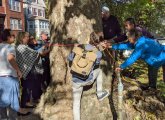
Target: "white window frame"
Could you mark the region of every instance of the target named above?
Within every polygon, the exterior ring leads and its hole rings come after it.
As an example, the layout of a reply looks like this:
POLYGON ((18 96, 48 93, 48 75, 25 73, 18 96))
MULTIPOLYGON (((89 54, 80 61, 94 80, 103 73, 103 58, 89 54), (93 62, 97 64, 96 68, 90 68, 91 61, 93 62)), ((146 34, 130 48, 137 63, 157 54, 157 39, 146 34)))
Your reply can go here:
POLYGON ((42 28, 42 22, 40 22, 39 27, 41 30, 42 28))
POLYGON ((36 8, 32 8, 32 12, 33 16, 38 16, 38 9, 36 8), (35 13, 37 14, 34 14, 35 13))
POLYGON ((11 30, 22 30, 22 20, 18 19, 10 18, 10 24, 11 30))
POLYGON ((9 4, 10 10, 18 12, 21 12, 21 2, 13 0, 9 0, 9 4))
POLYGON ((28 7, 28 14, 31 15, 32 13, 32 7, 28 7))
POLYGON ((29 21, 29 27, 28 25, 29 29, 34 29, 34 22, 33 21, 29 21), (32 26, 32 27, 31 28, 31 26, 32 26))
POLYGON ((33 3, 37 3, 37 0, 33 1, 35 0, 32 0, 33 3))

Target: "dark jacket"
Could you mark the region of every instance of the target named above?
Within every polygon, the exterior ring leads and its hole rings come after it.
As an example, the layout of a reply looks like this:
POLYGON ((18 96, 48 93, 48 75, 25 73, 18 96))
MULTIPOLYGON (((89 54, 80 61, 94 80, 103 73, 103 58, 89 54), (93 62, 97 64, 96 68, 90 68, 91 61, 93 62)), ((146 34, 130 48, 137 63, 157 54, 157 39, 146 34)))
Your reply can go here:
POLYGON ((103 17, 102 21, 103 27, 104 39, 107 40, 111 39, 117 36, 120 36, 121 32, 121 29, 118 21, 116 17, 112 15, 110 15, 108 19, 104 19, 103 17))

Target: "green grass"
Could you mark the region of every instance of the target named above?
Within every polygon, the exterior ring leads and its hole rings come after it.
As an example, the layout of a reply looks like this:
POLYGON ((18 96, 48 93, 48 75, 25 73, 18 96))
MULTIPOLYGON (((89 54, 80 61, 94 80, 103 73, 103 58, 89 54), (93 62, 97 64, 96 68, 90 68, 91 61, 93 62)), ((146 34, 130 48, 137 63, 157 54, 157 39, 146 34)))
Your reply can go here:
MULTIPOLYGON (((148 71, 147 64, 144 62, 140 60, 139 60, 130 67, 125 70, 126 71, 128 72, 126 73, 131 73, 132 70, 135 69, 135 73, 134 71, 133 75, 136 79, 138 81, 143 84, 147 84, 148 82, 148 71)), ((160 68, 158 73, 157 86, 158 90, 161 92, 161 96, 162 96, 164 100, 165 98, 165 83, 163 81, 163 75, 162 68, 160 68)), ((118 62, 121 63, 121 61, 118 62)))

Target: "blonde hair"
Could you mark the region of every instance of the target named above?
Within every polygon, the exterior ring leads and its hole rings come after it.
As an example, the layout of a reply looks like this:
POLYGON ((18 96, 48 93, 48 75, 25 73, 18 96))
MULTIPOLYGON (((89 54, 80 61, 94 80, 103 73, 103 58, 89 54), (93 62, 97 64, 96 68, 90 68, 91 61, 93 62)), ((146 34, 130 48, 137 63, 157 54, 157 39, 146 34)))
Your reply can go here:
POLYGON ((16 42, 15 43, 17 47, 19 44, 23 44, 23 41, 22 41, 26 35, 30 35, 29 34, 28 32, 19 32, 16 38, 16 42))

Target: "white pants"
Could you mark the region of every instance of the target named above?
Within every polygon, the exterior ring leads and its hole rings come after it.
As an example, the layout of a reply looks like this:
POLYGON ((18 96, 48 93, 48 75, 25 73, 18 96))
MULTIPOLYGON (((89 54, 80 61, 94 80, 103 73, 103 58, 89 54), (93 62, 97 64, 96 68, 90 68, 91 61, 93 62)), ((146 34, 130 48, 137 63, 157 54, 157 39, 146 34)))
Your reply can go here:
POLYGON ((78 84, 73 82, 73 114, 74 120, 80 120, 80 109, 81 97, 83 90, 83 86, 89 85, 90 85, 94 82, 95 78, 97 83, 96 84, 97 88, 96 86, 97 92, 97 96, 100 96, 102 93, 102 71, 101 69, 97 69, 93 71, 93 78, 90 82, 86 83, 86 85, 85 84, 82 86, 78 85, 78 84))

